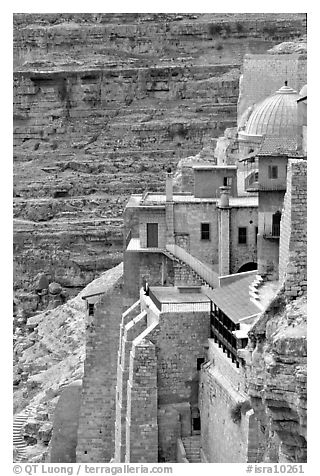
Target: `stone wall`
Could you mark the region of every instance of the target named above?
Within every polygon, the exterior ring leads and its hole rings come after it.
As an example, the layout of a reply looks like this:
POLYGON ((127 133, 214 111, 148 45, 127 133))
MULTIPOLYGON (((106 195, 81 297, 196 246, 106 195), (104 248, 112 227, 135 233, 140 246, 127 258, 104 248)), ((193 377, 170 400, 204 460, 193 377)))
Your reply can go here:
POLYGON ((121 320, 122 300, 121 277, 113 289, 105 294, 96 306, 92 324, 87 327, 86 350, 86 358, 84 368, 83 388, 78 431, 78 443, 76 453, 76 459, 80 462, 109 462, 114 454, 114 425, 110 423, 115 421, 115 408, 117 368, 117 358, 119 327, 121 320))
POLYGON ((126 462, 135 463, 153 463, 158 461, 158 434, 157 411, 157 362, 155 345, 148 340, 137 338, 133 343, 130 355, 130 364, 128 384, 127 403, 126 434, 126 462))
POLYGON ((257 207, 245 207, 241 208, 231 208, 231 226, 230 235, 231 239, 230 246, 230 274, 237 272, 242 265, 251 262, 257 262, 256 228, 258 225, 258 212, 257 207), (247 244, 238 244, 238 227, 247 227, 247 244))
POLYGON ((184 313, 161 313, 159 321, 158 331, 155 340, 158 349, 158 396, 159 404, 177 403, 187 401, 196 405, 198 394, 198 383, 199 377, 197 369, 197 358, 204 357, 204 346, 209 335, 209 314, 205 312, 188 312, 184 313))
POLYGON ((245 382, 243 369, 236 367, 219 346, 210 339, 209 341, 208 360, 202 367, 200 376, 199 405, 201 420, 201 435, 202 461, 210 463, 225 463, 256 462, 260 461, 263 448, 263 436, 255 418, 244 389, 245 382))
POLYGON ((287 181, 287 189, 284 200, 283 211, 281 222, 280 249, 279 256, 279 280, 285 285, 285 294, 290 298, 294 298, 305 293, 307 289, 307 164, 306 160, 290 159, 288 164, 287 181))
POLYGON ((165 211, 164 209, 160 210, 157 210, 149 208, 149 210, 145 208, 145 209, 140 210, 139 217, 139 230, 140 244, 141 248, 147 248, 147 223, 158 223, 158 247, 164 250, 167 240, 167 232, 165 211))
POLYGON ((218 215, 215 202, 211 202, 196 203, 174 203, 174 229, 176 234, 187 233, 189 236, 189 251, 191 255, 210 266, 218 263, 218 215), (201 223, 210 223, 210 240, 201 240, 201 223))
POLYGON ((115 450, 114 457, 116 462, 124 462, 127 452, 130 456, 130 451, 127 447, 130 443, 129 429, 126 431, 127 419, 127 413, 128 409, 127 404, 127 384, 129 376, 130 364, 130 353, 132 349, 132 342, 137 337, 146 329, 146 311, 139 313, 139 305, 132 310, 128 310, 123 314, 120 329, 120 339, 118 352, 117 367, 116 404, 115 431, 115 450), (129 441, 126 440, 128 435, 129 441))

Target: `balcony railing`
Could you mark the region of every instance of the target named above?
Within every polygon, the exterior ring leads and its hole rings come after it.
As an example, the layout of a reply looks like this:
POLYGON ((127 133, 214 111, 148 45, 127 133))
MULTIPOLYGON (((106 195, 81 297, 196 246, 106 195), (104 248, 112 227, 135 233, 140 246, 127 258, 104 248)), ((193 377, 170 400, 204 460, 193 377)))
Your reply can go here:
POLYGON ((258 170, 253 170, 247 178, 246 176, 245 183, 245 190, 248 191, 257 191, 259 188, 258 174, 258 170))
POLYGON ((280 237, 280 224, 274 224, 269 228, 270 227, 265 227, 264 230, 263 235, 265 238, 274 239, 279 239, 280 237))
POLYGON ((237 340, 232 332, 217 316, 214 311, 211 311, 211 336, 219 345, 219 347, 222 347, 224 352, 235 362, 237 367, 244 364, 243 363, 242 359, 238 356, 237 351, 237 340))

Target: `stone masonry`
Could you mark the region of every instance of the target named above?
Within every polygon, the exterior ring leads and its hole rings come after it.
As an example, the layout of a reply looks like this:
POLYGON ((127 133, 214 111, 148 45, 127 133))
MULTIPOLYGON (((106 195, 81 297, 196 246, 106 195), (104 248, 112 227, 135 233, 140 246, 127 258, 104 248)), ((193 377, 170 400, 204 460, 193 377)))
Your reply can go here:
POLYGON ((86 355, 78 432, 78 443, 76 453, 77 462, 109 462, 114 453, 114 433, 116 386, 118 339, 114 339, 118 334, 122 304, 122 288, 120 279, 113 290, 103 295, 96 307, 92 324, 87 327, 86 355))
POLYGON ((128 383, 127 406, 126 433, 126 462, 139 463, 154 463, 158 458, 158 435, 157 412, 157 362, 155 345, 147 339, 142 339, 138 337, 133 343, 130 355, 130 366, 128 383))
POLYGON ((292 159, 288 162, 287 189, 284 201, 283 213, 281 221, 280 247, 279 256, 279 275, 280 281, 285 283, 285 295, 290 298, 295 298, 305 293, 307 289, 307 217, 306 213, 307 205, 307 164, 306 160, 292 159))

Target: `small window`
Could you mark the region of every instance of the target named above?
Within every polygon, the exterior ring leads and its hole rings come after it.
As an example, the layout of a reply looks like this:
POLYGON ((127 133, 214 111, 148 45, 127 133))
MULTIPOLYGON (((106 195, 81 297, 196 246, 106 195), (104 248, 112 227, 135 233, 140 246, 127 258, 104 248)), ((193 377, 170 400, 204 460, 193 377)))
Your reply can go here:
POLYGON ((197 358, 197 369, 198 371, 201 370, 201 365, 204 363, 205 359, 203 358, 197 358))
POLYGON ((258 238, 257 240, 258 234, 258 227, 255 227, 255 242, 257 245, 258 238))
POLYGON ((94 304, 90 303, 89 304, 89 316, 95 315, 94 314, 94 304))
POLYGON ((245 227, 239 227, 238 232, 238 243, 241 244, 246 244, 247 242, 247 228, 245 227))
POLYGON ((201 240, 210 240, 210 224, 208 223, 202 223, 201 226, 201 240))
POLYGON ((268 169, 268 175, 269 179, 277 179, 278 177, 278 166, 269 166, 268 169))
POLYGON ((223 180, 223 186, 231 186, 232 184, 232 177, 224 177, 223 180))

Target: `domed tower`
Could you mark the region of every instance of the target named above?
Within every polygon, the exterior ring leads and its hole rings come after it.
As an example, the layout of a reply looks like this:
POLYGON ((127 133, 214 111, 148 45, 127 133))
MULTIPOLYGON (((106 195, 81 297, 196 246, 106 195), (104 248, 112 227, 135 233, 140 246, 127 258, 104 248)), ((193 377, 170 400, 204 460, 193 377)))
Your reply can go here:
POLYGON ((257 149, 265 137, 270 138, 282 138, 293 139, 297 138, 298 130, 298 110, 297 101, 301 96, 285 83, 275 94, 265 99, 254 107, 245 124, 244 130, 239 131, 238 138, 240 155, 243 156, 257 149))

